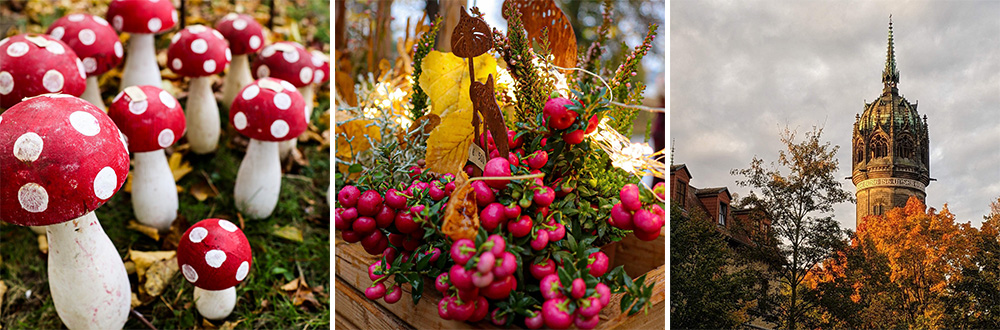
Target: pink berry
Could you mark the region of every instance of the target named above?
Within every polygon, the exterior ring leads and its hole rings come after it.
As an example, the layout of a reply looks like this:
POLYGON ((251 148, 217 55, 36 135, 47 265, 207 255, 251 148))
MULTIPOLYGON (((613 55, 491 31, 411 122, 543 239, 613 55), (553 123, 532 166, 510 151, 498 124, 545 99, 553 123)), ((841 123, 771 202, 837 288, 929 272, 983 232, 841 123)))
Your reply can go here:
POLYGON ((475 287, 472 281, 472 272, 465 270, 462 266, 458 265, 453 265, 449 271, 449 278, 451 282, 456 288, 466 290, 470 290, 475 287))
POLYGON ((497 234, 493 234, 488 237, 488 241, 494 244, 490 251, 496 256, 501 255, 506 251, 506 243, 503 237, 497 234))
POLYGON ((623 206, 626 210, 631 211, 635 211, 641 208, 641 203, 639 199, 639 191, 637 185, 633 184, 627 184, 623 186, 620 192, 620 199, 623 206))
POLYGON ((589 318, 598 315, 603 306, 600 302, 599 297, 591 296, 580 301, 577 311, 581 317, 585 318, 589 318))
POLYGON ((632 230, 633 228, 632 217, 631 212, 625 209, 621 203, 617 203, 613 205, 610 213, 615 227, 624 230, 632 230))
POLYGON ((473 191, 476 195, 477 207, 484 207, 495 201, 495 196, 492 190, 485 182, 481 181, 473 181, 471 184, 473 191))
POLYGON ((385 204, 394 209, 398 210, 402 210, 406 208, 407 198, 395 189, 387 189, 385 196, 385 204))
POLYGON ((443 272, 439 275, 438 275, 435 281, 435 289, 443 294, 447 293, 447 291, 450 287, 449 272, 443 272))
POLYGON ((383 298, 386 303, 393 304, 399 301, 402 295, 402 289, 397 285, 393 285, 389 290, 389 291, 383 298))
POLYGON ((563 239, 565 236, 566 230, 564 225, 560 223, 556 223, 555 226, 556 228, 548 231, 548 234, 550 242, 556 242, 563 239))
POLYGON ((633 218, 633 222, 636 230, 647 232, 658 232, 662 226, 659 222, 656 215, 644 209, 640 209, 635 212, 633 218))
POLYGON ((583 279, 579 278, 574 279, 571 285, 571 289, 570 294, 575 299, 579 299, 583 297, 586 291, 586 285, 583 279))
POLYGON ((487 300, 484 297, 480 296, 476 299, 476 307, 473 315, 466 321, 471 322, 478 322, 484 319, 489 313, 489 308, 487 300))
POLYGON ((544 259, 537 263, 533 264, 529 266, 529 270, 532 276, 536 279, 540 280, 551 274, 555 274, 556 271, 555 264, 552 260, 548 259, 544 259))
POLYGON ((545 104, 543 110, 543 115, 549 127, 556 130, 562 130, 571 126, 575 121, 578 115, 575 111, 568 110, 566 106, 572 104, 572 101, 564 98, 550 98, 545 104))
POLYGON ((602 306, 607 306, 610 301, 611 296, 611 292, 609 287, 603 283, 598 283, 595 289, 595 291, 599 296, 600 301, 602 306))
POLYGON ((378 206, 382 203, 382 198, 377 190, 369 190, 365 192, 358 198, 357 207, 359 214, 366 216, 374 216, 378 210, 378 206))
POLYGON ((583 330, 595 328, 599 323, 599 316, 595 315, 588 318, 579 317, 575 318, 573 323, 578 328, 583 330))
POLYGON ((544 302, 542 308, 543 319, 546 326, 553 329, 568 329, 573 323, 573 318, 572 316, 565 307, 567 298, 563 297, 551 299, 544 302))
POLYGON ((493 272, 487 272, 483 273, 479 272, 474 272, 472 276, 472 281, 474 286, 478 288, 482 288, 486 287, 492 283, 494 279, 494 275, 493 272))
POLYGON ((504 210, 504 214, 507 219, 515 219, 520 216, 521 212, 521 208, 517 205, 516 204, 512 204, 510 205, 505 207, 504 210))
POLYGON ((549 236, 547 231, 542 229, 538 229, 535 233, 535 238, 531 240, 530 245, 536 251, 544 249, 548 245, 549 241, 549 236))
POLYGON ((537 150, 528 158, 527 163, 531 169, 540 169, 547 163, 548 159, 548 153, 543 150, 537 150))
POLYGON ((493 253, 488 251, 481 254, 477 265, 477 269, 482 273, 487 273, 491 272, 494 266, 496 261, 495 257, 493 253))
POLYGON ((552 188, 547 186, 543 186, 534 190, 534 195, 533 202, 540 207, 547 207, 553 202, 555 198, 555 194, 552 188))
POLYGON ((516 257, 513 253, 509 252, 503 252, 502 257, 497 257, 500 261, 499 265, 498 265, 493 268, 493 272, 496 278, 501 278, 509 276, 513 274, 516 270, 517 266, 517 262, 516 257))
POLYGON ((511 220, 508 224, 508 229, 514 237, 523 237, 529 234, 533 223, 530 217, 526 215, 520 217, 517 221, 511 220))
POLYGON ((443 199, 443 198, 447 196, 447 193, 442 189, 436 186, 432 186, 429 191, 428 194, 434 201, 439 201, 443 199))
POLYGON ((486 206, 480 213, 480 220, 481 224, 487 232, 493 232, 495 228, 501 224, 506 218, 503 205, 495 202, 486 206))
POLYGON ((389 268, 389 267, 382 268, 382 260, 379 260, 369 266, 368 269, 369 276, 370 280, 374 281, 379 279, 380 278, 385 277, 385 275, 376 275, 375 273, 376 271, 383 272, 389 268))
POLYGON ((459 239, 453 243, 450 252, 452 257, 456 263, 463 266, 471 259, 475 252, 474 242, 468 239, 459 239))
POLYGON ((533 316, 525 318, 524 323, 525 321, 525 326, 529 329, 540 329, 544 324, 544 320, 541 311, 532 311, 533 316))
POLYGON ((504 326, 507 322, 507 316, 506 314, 501 316, 498 315, 499 308, 495 309, 491 312, 491 323, 498 326, 504 326))
POLYGON ((380 282, 379 283, 366 289, 365 294, 366 298, 373 300, 379 299, 383 297, 386 293, 386 289, 384 283, 380 282))
POLYGON ((445 320, 451 320, 449 309, 449 302, 455 298, 453 297, 445 297, 439 301, 438 306, 438 313, 441 318, 445 320))
POLYGON ((357 187, 349 185, 342 188, 338 194, 338 201, 341 207, 348 208, 355 207, 359 197, 361 193, 357 187))
POLYGON ((607 271, 609 267, 609 260, 605 253, 599 251, 592 253, 589 257, 592 261, 589 262, 588 270, 589 274, 596 277, 600 277, 604 275, 607 271))
POLYGON ((540 287, 541 293, 544 298, 549 300, 560 297, 564 297, 563 293, 560 291, 561 287, 560 279, 557 274, 553 273, 546 276, 540 281, 540 287))

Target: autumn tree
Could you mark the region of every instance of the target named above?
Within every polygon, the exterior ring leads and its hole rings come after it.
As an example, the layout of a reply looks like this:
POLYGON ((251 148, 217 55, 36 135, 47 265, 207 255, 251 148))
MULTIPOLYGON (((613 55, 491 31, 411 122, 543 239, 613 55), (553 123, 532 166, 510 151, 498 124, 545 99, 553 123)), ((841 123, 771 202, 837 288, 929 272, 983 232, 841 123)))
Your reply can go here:
POLYGON ((739 256, 730 248, 722 235, 704 213, 684 214, 676 203, 671 206, 670 242, 671 246, 670 267, 671 298, 670 296, 671 328, 707 328, 720 329, 737 327, 751 319, 747 312, 750 307, 749 303, 753 298, 753 284, 759 274, 739 260, 739 256))
POLYGON ((778 160, 767 166, 762 159, 754 157, 749 168, 735 169, 730 173, 746 178, 737 182, 738 186, 751 187, 750 198, 755 200, 771 214, 774 232, 779 241, 780 265, 775 272, 788 298, 778 306, 776 318, 785 328, 796 329, 799 321, 812 306, 801 301, 801 291, 808 289, 802 285, 807 273, 816 265, 829 257, 836 246, 843 243, 843 233, 838 224, 833 218, 833 205, 852 200, 851 194, 841 188, 842 184, 835 176, 838 168, 836 153, 839 148, 821 140, 822 128, 816 128, 805 134, 805 139, 800 142, 795 140, 796 133, 786 128, 780 138, 786 149, 779 152, 778 160))
POLYGON ((971 239, 976 250, 971 257, 971 262, 961 269, 962 277, 951 284, 951 288, 955 296, 947 311, 952 316, 944 326, 951 328, 967 328, 1000 329, 1000 198, 991 205, 991 214, 985 217, 980 229, 971 239))

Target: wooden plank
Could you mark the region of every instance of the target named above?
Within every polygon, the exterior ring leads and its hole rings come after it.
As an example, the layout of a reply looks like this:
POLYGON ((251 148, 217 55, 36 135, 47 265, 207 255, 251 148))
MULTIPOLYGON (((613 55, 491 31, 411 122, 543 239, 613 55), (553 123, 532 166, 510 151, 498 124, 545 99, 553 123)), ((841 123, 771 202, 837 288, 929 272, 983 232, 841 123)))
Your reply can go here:
POLYGON ((664 265, 665 251, 666 249, 665 236, 661 235, 656 239, 652 241, 644 241, 640 240, 633 235, 629 235, 616 244, 614 244, 614 259, 610 261, 610 270, 620 265, 624 265, 625 271, 633 278, 653 270, 664 265))
POLYGON ((355 329, 394 329, 409 328, 405 322, 401 320, 392 313, 379 305, 369 303, 370 301, 360 292, 342 280, 338 276, 336 280, 336 298, 337 303, 335 308, 338 320, 338 328, 342 327, 340 322, 344 322, 344 328, 355 329))

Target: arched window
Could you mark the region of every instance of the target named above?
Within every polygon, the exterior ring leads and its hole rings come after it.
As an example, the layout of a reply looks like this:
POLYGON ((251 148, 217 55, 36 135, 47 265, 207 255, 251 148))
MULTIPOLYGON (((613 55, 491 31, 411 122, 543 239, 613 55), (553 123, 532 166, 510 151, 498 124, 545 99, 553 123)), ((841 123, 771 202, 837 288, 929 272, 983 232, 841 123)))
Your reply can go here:
POLYGON ((864 161, 864 145, 860 142, 855 144, 854 149, 854 163, 860 163, 864 161))
POLYGON ((916 156, 915 145, 912 138, 908 136, 904 136, 898 143, 896 147, 896 153, 899 157, 913 160, 917 160, 916 156))
POLYGON ((881 215, 885 213, 884 206, 880 203, 875 205, 874 205, 872 214, 877 215, 881 215))
POLYGON ((884 135, 879 134, 872 138, 871 143, 871 159, 875 159, 888 156, 888 142, 884 135))

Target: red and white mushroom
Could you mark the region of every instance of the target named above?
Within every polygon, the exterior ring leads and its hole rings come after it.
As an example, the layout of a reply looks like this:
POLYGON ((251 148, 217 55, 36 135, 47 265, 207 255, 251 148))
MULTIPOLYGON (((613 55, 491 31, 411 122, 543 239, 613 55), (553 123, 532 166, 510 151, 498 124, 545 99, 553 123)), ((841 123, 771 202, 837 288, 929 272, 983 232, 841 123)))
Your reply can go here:
POLYGON ((86 74, 83 64, 72 49, 60 40, 42 34, 21 34, 4 39, 0 43, 0 108, 9 108, 20 102, 25 98, 50 93, 61 93, 79 97, 85 89, 86 74))
POLYGON ((247 278, 252 264, 252 253, 250 245, 242 230, 230 221, 221 219, 205 219, 191 226, 182 236, 177 248, 177 261, 184 278, 195 286, 194 295, 196 307, 203 317, 214 320, 224 319, 230 314, 235 306, 236 298, 235 286, 247 278))
MULTIPOLYGON (((313 105, 314 94, 312 86, 315 68, 312 55, 301 45, 295 42, 283 41, 264 47, 259 53, 252 66, 254 74, 257 79, 271 77, 287 81, 294 85, 305 101, 306 122, 310 122, 313 105)), ((279 154, 282 159, 286 158, 297 143, 297 139, 290 139, 279 144, 279 154)))
POLYGON ((264 46, 265 39, 263 27, 250 15, 230 13, 226 15, 216 24, 216 28, 228 41, 233 57, 223 85, 223 106, 229 107, 237 94, 241 89, 254 80, 250 71, 248 54, 256 52, 264 46))
POLYGON ((317 50, 311 50, 310 53, 312 56, 312 61, 314 68, 313 84, 319 85, 324 82, 329 81, 330 67, 330 60, 329 56, 321 51, 317 50))
POLYGON ((280 162, 278 152, 278 142, 295 138, 306 129, 305 112, 305 102, 294 86, 286 81, 272 78, 263 78, 252 83, 243 89, 234 101, 229 114, 230 122, 239 133, 250 138, 250 142, 237 174, 234 190, 234 196, 237 208, 245 215, 255 219, 266 218, 272 213, 277 203, 280 190, 281 178, 280 162))
POLYGON ((217 148, 219 137, 221 133, 221 122, 217 103, 212 89, 210 76, 221 73, 232 58, 232 54, 225 39, 220 32, 203 25, 191 25, 173 36, 167 55, 168 68, 182 76, 191 77, 187 102, 185 106, 188 131, 187 137, 193 152, 203 154, 214 152, 217 148))
POLYGON ((48 264, 48 280, 55 309, 66 326, 73 329, 121 329, 127 318, 131 300, 129 279, 118 251, 105 233, 93 211, 112 197, 125 181, 129 168, 127 147, 123 136, 109 117, 101 110, 83 99, 63 94, 44 94, 21 102, 0 115, 0 172, 4 173, 0 185, 0 219, 11 224, 26 226, 46 226, 49 243, 48 264))
POLYGON ((109 4, 106 18, 117 31, 130 33, 127 52, 128 56, 125 60, 125 66, 122 73, 121 90, 130 86, 144 85, 161 86, 161 75, 155 56, 154 35, 172 29, 178 21, 178 12, 174 9, 172 1, 154 0, 116 0, 109 4))
POLYGON ((77 14, 66 15, 53 23, 46 32, 52 37, 62 41, 72 48, 81 61, 88 76, 86 80, 86 88, 81 97, 103 110, 105 105, 102 99, 97 79, 102 74, 121 63, 124 52, 123 46, 119 40, 119 36, 104 18, 87 14, 77 14))
POLYGON ((167 92, 155 86, 130 86, 116 96, 110 107, 108 115, 118 126, 129 142, 129 150, 134 153, 133 166, 132 203, 136 218, 141 223, 162 230, 168 230, 177 216, 178 197, 174 178, 163 150, 178 141, 185 131, 185 116, 177 100, 167 92))

